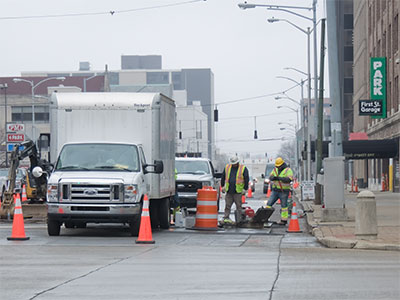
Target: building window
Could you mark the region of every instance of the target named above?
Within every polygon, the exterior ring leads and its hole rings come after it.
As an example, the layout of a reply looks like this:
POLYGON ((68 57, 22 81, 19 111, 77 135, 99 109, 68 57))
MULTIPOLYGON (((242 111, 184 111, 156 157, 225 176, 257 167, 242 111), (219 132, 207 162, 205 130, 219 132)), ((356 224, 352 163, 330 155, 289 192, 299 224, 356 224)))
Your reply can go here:
POLYGON ((347 29, 353 29, 353 14, 344 14, 344 27, 345 31, 347 29))
POLYGON ((344 61, 350 62, 348 61, 353 61, 353 46, 345 46, 344 49, 344 61))
POLYGON ((344 33, 344 45, 347 46, 352 46, 353 44, 353 30, 345 30, 344 33))
MULTIPOLYGON (((12 122, 21 122, 25 123, 28 122, 32 122, 32 106, 14 106, 16 107, 12 107, 12 122)), ((35 106, 35 123, 48 123, 49 121, 49 107, 47 106, 35 106)))
POLYGON ((147 84, 168 84, 169 82, 169 72, 148 72, 146 73, 147 79, 147 84))
POLYGON ((344 78, 344 93, 347 94, 352 94, 353 92, 353 78, 344 78))
POLYGON ((173 89, 176 90, 184 90, 185 88, 185 79, 182 73, 183 72, 172 72, 172 77, 173 89))
POLYGON ((344 62, 344 68, 343 73, 344 71, 344 77, 353 77, 353 63, 351 62, 344 62))

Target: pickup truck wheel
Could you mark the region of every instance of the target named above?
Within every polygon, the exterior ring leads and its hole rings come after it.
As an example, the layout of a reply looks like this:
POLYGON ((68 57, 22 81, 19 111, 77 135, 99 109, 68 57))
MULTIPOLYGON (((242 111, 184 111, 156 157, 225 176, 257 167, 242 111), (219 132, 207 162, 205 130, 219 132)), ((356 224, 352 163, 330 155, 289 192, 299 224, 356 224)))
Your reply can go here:
POLYGON ((159 218, 160 226, 162 229, 169 229, 170 225, 171 216, 170 211, 170 200, 169 198, 165 198, 160 200, 159 211, 159 215, 158 213, 159 218))
POLYGON ((60 232, 60 228, 61 224, 60 222, 54 220, 48 219, 47 224, 48 235, 51 236, 59 236, 60 232))

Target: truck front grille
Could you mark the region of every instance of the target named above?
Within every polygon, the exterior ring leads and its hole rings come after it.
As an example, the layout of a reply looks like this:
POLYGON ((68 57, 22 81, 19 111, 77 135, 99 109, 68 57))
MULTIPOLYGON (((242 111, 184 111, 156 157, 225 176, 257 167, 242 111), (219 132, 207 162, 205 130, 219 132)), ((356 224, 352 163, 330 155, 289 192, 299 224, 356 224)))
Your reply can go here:
POLYGON ((123 189, 117 184, 113 185, 107 184, 87 184, 72 183, 68 184, 62 184, 62 200, 65 201, 65 200, 75 202, 87 202, 91 203, 96 202, 103 202, 118 201, 123 198, 120 194, 123 189))
POLYGON ((177 188, 178 192, 193 193, 197 193, 197 190, 202 188, 202 184, 201 182, 191 181, 177 181, 177 188))

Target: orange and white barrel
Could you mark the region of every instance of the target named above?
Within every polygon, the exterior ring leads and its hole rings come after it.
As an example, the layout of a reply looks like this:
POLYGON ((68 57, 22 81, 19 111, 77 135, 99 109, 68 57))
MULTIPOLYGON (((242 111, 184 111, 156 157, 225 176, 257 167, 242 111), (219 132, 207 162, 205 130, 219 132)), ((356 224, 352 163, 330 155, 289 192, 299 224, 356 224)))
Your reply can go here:
POLYGON ((197 206, 195 226, 196 229, 218 229, 218 220, 217 197, 217 191, 211 187, 204 187, 197 191, 197 206))

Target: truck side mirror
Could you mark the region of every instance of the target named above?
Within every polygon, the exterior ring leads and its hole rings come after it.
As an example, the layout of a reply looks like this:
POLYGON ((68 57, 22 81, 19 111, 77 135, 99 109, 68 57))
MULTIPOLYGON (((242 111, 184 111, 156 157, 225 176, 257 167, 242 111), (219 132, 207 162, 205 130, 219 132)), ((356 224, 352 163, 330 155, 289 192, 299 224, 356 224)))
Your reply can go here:
POLYGON ((155 159, 154 164, 147 164, 143 165, 144 173, 145 174, 150 173, 161 174, 163 171, 163 162, 160 160, 156 160, 155 159), (151 171, 147 170, 148 167, 152 167, 155 168, 151 171))
POLYGON ((156 174, 160 174, 163 173, 164 168, 163 167, 163 162, 160 160, 155 160, 154 163, 154 171, 156 174))
POLYGON ((214 173, 214 177, 219 179, 222 178, 222 173, 216 173, 218 172, 214 173))

